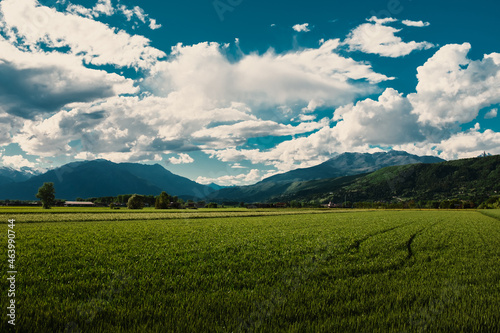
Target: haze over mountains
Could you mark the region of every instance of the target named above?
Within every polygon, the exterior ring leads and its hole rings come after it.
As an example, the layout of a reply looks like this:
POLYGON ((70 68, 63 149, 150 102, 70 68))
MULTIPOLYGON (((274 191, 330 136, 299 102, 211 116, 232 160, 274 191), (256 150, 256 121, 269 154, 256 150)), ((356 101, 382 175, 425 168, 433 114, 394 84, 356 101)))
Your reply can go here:
POLYGON ((202 185, 183 177, 174 174, 157 164, 151 165, 128 163, 115 163, 104 160, 97 160, 71 163, 49 171, 43 174, 30 177, 27 173, 18 172, 7 168, 0 169, 0 183, 1 199, 35 200, 37 189, 45 182, 53 182, 56 190, 56 197, 62 199, 73 200, 78 197, 85 198, 137 193, 145 195, 157 195, 162 191, 185 198, 215 200, 239 200, 249 202, 266 200, 274 196, 290 192, 295 182, 322 179, 328 179, 361 174, 371 172, 389 166, 419 163, 435 163, 444 161, 440 158, 427 156, 421 157, 398 151, 392 151, 385 153, 366 154, 354 153, 345 153, 337 156, 317 166, 309 168, 295 170, 270 177, 254 185, 238 187, 224 188, 214 184, 202 185))

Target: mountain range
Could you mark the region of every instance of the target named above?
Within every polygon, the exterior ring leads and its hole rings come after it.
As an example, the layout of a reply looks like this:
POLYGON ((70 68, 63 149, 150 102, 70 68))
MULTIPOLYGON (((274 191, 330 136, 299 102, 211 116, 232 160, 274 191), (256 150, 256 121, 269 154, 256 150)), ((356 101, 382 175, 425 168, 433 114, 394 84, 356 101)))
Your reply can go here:
POLYGON ((0 199, 34 200, 39 187, 45 182, 53 182, 56 192, 56 197, 62 199, 73 200, 79 197, 84 198, 108 196, 116 196, 122 194, 131 194, 136 193, 146 195, 157 195, 164 191, 172 195, 182 196, 188 198, 202 198, 214 191, 211 187, 199 184, 186 178, 174 174, 157 164, 151 165, 128 163, 115 163, 105 160, 93 160, 95 161, 74 162, 19 182, 15 182, 11 178, 11 182, 0 184, 0 199))
POLYGON ((32 177, 36 173, 29 170, 25 170, 21 169, 21 171, 15 170, 11 168, 5 167, 0 167, 0 185, 2 184, 6 184, 14 182, 20 182, 25 181, 32 177))
POLYGON ((386 153, 365 154, 355 153, 344 153, 314 167, 295 170, 270 177, 250 186, 236 186, 224 188, 215 184, 203 185, 172 173, 160 165, 148 165, 129 163, 115 163, 104 160, 99 160, 70 163, 42 174, 33 176, 27 171, 19 172, 6 168, 0 168, 0 199, 34 200, 38 189, 45 182, 53 182, 56 190, 56 197, 67 200, 128 194, 158 195, 162 191, 187 199, 223 202, 242 202, 288 201, 295 200, 304 201, 317 200, 322 202, 329 201, 342 201, 348 197, 350 201, 416 199, 436 199, 450 197, 484 197, 500 191, 498 179, 500 179, 500 156, 491 156, 447 162, 439 158, 426 156, 421 157, 398 151, 391 151, 386 153))
POLYGON ((312 167, 293 170, 288 172, 272 176, 263 180, 262 183, 267 183, 272 182, 276 183, 301 181, 340 177, 366 173, 372 172, 388 166, 405 165, 419 163, 434 163, 443 162, 444 160, 438 157, 430 156, 421 156, 413 155, 403 151, 397 151, 393 150, 388 152, 366 153, 344 153, 332 158, 321 164, 312 167))
POLYGON ((448 161, 432 164, 414 164, 386 167, 371 173, 330 179, 296 182, 292 184, 284 191, 278 195, 269 197, 268 201, 289 201, 294 200, 306 202, 311 201, 340 203, 346 200, 351 202, 374 201, 436 200, 437 201, 454 199, 475 201, 473 202, 480 203, 492 196, 498 196, 500 192, 500 155, 448 161))
MULTIPOLYGON (((372 172, 390 166, 405 165, 419 163, 437 163, 445 161, 437 157, 425 156, 419 156, 400 151, 390 151, 371 154, 367 153, 344 153, 334 157, 323 163, 313 167, 295 170, 269 177, 254 185, 246 186, 233 187, 220 190, 209 195, 210 200, 229 201, 243 201, 248 202, 267 201, 273 198, 278 198, 285 193, 291 193, 296 190, 299 182, 314 180, 331 179, 342 177, 353 176, 372 172)), ((343 182, 352 178, 347 178, 339 181, 343 182)))

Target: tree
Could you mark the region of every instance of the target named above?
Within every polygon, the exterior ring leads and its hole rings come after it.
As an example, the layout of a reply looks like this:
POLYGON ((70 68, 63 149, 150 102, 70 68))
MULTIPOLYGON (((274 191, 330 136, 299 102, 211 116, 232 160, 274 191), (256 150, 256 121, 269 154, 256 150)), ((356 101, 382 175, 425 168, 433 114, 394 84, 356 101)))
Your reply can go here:
POLYGON ((55 201, 55 194, 54 183, 50 182, 45 182, 38 190, 36 197, 41 200, 43 209, 49 209, 54 205, 55 201))
POLYGON ((171 201, 171 199, 169 195, 164 191, 157 197, 156 198, 155 205, 155 209, 166 209, 168 208, 171 201))
POLYGON ((128 209, 142 209, 144 206, 143 197, 139 195, 135 194, 128 199, 127 206, 128 209))

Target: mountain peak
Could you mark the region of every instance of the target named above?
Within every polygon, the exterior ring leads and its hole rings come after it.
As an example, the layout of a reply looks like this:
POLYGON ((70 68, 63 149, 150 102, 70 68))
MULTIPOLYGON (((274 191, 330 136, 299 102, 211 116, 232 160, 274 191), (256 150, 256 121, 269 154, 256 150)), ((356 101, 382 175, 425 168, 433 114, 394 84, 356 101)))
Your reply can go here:
POLYGON ((392 150, 388 152, 364 153, 348 152, 337 155, 323 163, 313 167, 293 170, 286 173, 280 174, 265 179, 261 182, 279 182, 300 181, 333 178, 371 172, 375 171, 384 167, 390 166, 411 164, 418 163, 435 163, 445 161, 437 157, 413 155, 403 151, 392 150))

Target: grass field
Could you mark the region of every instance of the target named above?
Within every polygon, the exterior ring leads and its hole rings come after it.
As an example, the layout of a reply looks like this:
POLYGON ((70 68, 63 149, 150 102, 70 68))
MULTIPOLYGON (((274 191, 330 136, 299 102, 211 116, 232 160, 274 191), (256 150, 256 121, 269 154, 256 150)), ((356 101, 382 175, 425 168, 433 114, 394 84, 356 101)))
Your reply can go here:
POLYGON ((2 319, 0 331, 14 330, 7 322, 7 219, 16 218, 16 330, 20 332, 500 332, 500 211, 404 211, 208 210, 167 212, 87 209, 15 210, 0 209, 3 257, 2 275, 2 319))

